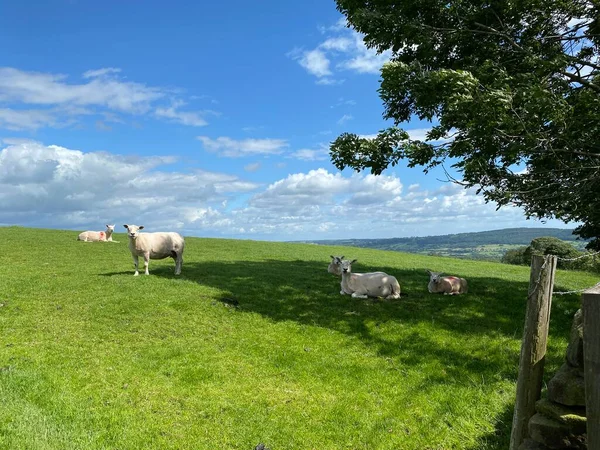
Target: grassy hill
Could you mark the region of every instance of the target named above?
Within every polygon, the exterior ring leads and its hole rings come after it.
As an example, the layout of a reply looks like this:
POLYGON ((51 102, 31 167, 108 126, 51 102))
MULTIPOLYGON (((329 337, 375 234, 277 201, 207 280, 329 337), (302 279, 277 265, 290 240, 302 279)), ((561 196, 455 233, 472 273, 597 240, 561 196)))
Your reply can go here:
MULTIPOLYGON (((214 239, 187 238, 182 276, 174 277, 172 260, 150 261, 150 276, 134 277, 125 235, 114 235, 120 243, 77 243, 77 232, 10 227, 0 229, 0 337, 0 449, 250 449, 262 442, 272 449, 337 449, 344 448, 411 449, 506 449, 508 445, 529 274, 527 267, 357 248, 351 250, 358 271, 385 270, 397 276, 408 296, 398 301, 376 301, 339 295, 339 280, 326 272, 330 254, 349 253, 346 247, 214 239), (426 292, 426 268, 458 274, 470 280, 470 294, 453 297, 432 295, 426 292)), ((552 372, 562 364, 573 313, 579 307, 579 296, 568 294, 554 299, 546 368, 552 372)), ((557 290, 591 287, 598 280, 591 274, 557 271, 557 290)))
POLYGON ((454 234, 435 236, 400 238, 376 239, 317 240, 302 242, 324 245, 338 245, 371 248, 431 255, 449 256, 461 258, 492 260, 499 261, 507 250, 529 245, 533 239, 544 236, 556 237, 571 244, 580 250, 585 247, 586 241, 577 240, 571 229, 547 228, 511 228, 499 230, 480 232, 454 234))

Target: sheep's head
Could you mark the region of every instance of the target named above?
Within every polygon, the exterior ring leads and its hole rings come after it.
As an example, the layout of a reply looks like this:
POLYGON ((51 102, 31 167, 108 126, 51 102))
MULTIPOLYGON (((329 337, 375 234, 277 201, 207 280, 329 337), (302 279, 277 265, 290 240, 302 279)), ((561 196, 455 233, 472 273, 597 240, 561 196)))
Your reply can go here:
POLYGON ((345 274, 350 274, 351 272, 351 265, 357 261, 357 259, 355 259, 351 261, 347 260, 342 260, 341 263, 341 270, 342 274, 347 273, 345 274))
POLYGON ((106 229, 107 234, 112 234, 114 231, 115 226, 114 224, 112 225, 107 225, 109 224, 106 225, 107 231, 106 229))
POLYGON ((128 231, 127 233, 129 238, 134 239, 136 239, 139 234, 139 230, 143 230, 144 226, 130 225, 125 224, 124 226, 128 231))
POLYGON ((341 264, 344 257, 344 256, 339 257, 337 256, 331 256, 332 260, 329 265, 328 268, 328 272, 338 276, 340 276, 342 272, 341 271, 341 264))
POLYGON ((427 270, 427 271, 430 276, 430 281, 437 284, 438 283, 439 283, 442 277, 443 273, 433 272, 429 270, 427 270))

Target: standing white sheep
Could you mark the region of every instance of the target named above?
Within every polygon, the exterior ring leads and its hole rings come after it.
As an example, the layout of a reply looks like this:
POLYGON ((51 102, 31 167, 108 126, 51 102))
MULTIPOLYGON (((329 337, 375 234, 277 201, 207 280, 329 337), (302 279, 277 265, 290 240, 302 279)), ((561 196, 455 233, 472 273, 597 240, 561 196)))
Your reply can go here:
POLYGON ((142 256, 144 260, 145 275, 149 275, 148 267, 150 259, 163 259, 171 256, 175 261, 175 275, 180 275, 183 261, 183 253, 185 245, 184 238, 176 232, 165 232, 143 233, 138 232, 145 226, 129 225, 124 225, 128 232, 129 246, 133 259, 135 268, 134 276, 138 276, 138 257, 142 256))
POLYGON ((466 279, 453 276, 443 276, 443 273, 439 272, 433 272, 427 269, 427 271, 430 276, 430 280, 428 284, 428 291, 431 293, 442 293, 445 295, 454 295, 463 294, 468 292, 468 284, 466 279))
POLYGON ((115 224, 111 225, 106 225, 106 231, 86 231, 79 234, 77 239, 86 242, 112 242, 112 233, 113 235, 115 224))
POLYGON ((350 266, 358 260, 355 259, 351 261, 347 260, 341 260, 341 273, 342 277, 340 293, 350 295, 356 298, 379 297, 383 297, 387 299, 396 299, 400 298, 401 291, 399 282, 396 278, 383 272, 361 273, 352 273, 350 266))

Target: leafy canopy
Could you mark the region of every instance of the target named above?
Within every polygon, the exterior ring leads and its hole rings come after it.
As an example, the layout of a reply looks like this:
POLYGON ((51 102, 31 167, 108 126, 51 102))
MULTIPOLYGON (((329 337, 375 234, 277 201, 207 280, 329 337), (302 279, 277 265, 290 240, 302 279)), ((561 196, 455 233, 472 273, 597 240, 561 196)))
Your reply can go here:
POLYGON ((363 34, 367 45, 380 51, 392 49, 393 59, 382 67, 379 93, 384 105, 384 117, 395 124, 371 139, 348 133, 342 134, 331 144, 331 160, 338 169, 349 167, 359 171, 368 169, 375 175, 405 159, 410 167, 423 166, 425 172, 447 161, 462 175, 462 180, 451 180, 476 189, 500 207, 509 204, 523 207, 528 217, 551 218, 580 222, 575 234, 592 239, 589 248, 600 248, 600 81, 599 76, 600 2, 580 0, 336 0, 338 9, 347 17, 349 25, 363 34), (425 141, 411 140, 406 132, 396 126, 414 117, 435 123, 425 141))

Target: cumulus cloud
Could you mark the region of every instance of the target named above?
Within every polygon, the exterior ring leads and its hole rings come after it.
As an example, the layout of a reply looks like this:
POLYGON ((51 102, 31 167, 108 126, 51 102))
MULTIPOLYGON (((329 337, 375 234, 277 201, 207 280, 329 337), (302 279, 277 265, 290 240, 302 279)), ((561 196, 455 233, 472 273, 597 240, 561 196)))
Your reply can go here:
POLYGON ((251 155, 274 155, 281 154, 289 145, 287 141, 283 139, 244 139, 238 140, 227 137, 219 137, 215 139, 205 136, 198 136, 197 139, 201 141, 205 149, 210 152, 216 153, 220 156, 235 158, 251 155))
POLYGON ((172 120, 189 126, 201 126, 206 124, 201 111, 181 111, 179 107, 183 104, 181 99, 173 99, 174 91, 163 87, 149 86, 139 82, 127 81, 118 77, 121 70, 117 68, 102 68, 85 72, 82 76, 84 82, 71 82, 66 75, 58 74, 26 71, 4 66, 0 71, 0 104, 1 110, 0 127, 17 130, 31 130, 68 124, 64 117, 74 118, 92 114, 110 114, 151 115, 156 118, 172 120), (28 107, 35 104, 34 108, 28 107))
POLYGON ((320 31, 327 37, 313 49, 307 50, 298 47, 288 53, 288 56, 295 60, 309 73, 317 77, 316 84, 331 85, 339 84, 344 81, 338 77, 339 72, 347 71, 361 73, 378 74, 383 64, 389 60, 392 52, 388 51, 381 53, 366 47, 362 35, 348 28, 344 17, 334 25, 329 27, 321 27, 320 31))
POLYGON ((130 221, 145 222, 156 227, 165 226, 173 227, 194 226, 195 220, 206 220, 205 215, 198 214, 200 210, 211 211, 212 216, 220 214, 218 207, 231 196, 255 190, 258 186, 232 175, 198 170, 187 172, 175 172, 166 167, 177 161, 171 157, 133 157, 116 155, 104 152, 84 152, 53 145, 47 146, 34 141, 9 140, 8 145, 0 151, 0 223, 71 228, 98 226, 107 222, 126 223, 130 221))
POLYGON ((435 189, 424 189, 416 183, 406 188, 398 176, 332 173, 323 168, 305 172, 296 172, 265 186, 250 182, 233 175, 196 169, 177 171, 171 166, 178 161, 172 157, 131 157, 102 152, 86 152, 30 141, 8 139, 0 151, 0 224, 16 224, 28 226, 73 229, 100 229, 107 222, 144 224, 150 230, 176 229, 185 235, 287 240, 384 237, 445 234, 525 225, 522 210, 515 208, 503 208, 498 211, 472 191, 447 183, 435 189))
POLYGON ((398 177, 355 174, 349 177, 319 169, 304 173, 297 173, 271 184, 263 191, 252 195, 247 205, 231 211, 231 232, 240 236, 296 240, 301 239, 330 239, 433 235, 472 231, 479 231, 516 226, 526 226, 522 211, 516 208, 504 208, 497 212, 494 204, 488 204, 472 190, 466 190, 456 185, 446 184, 434 190, 423 190, 415 183, 405 190, 398 177))

